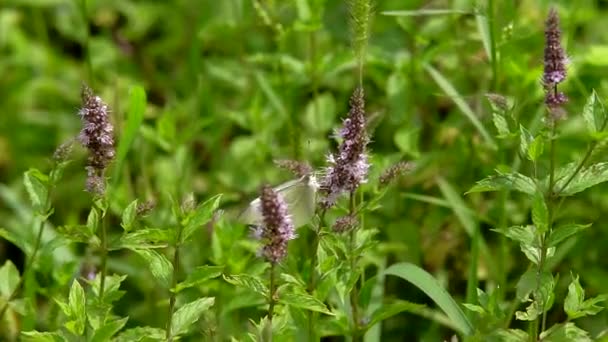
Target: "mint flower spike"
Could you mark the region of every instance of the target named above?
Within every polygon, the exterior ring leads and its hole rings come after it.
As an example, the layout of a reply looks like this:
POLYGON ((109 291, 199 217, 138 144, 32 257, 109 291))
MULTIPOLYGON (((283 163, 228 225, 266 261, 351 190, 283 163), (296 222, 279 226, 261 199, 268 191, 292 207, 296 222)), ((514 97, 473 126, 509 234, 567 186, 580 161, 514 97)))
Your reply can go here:
POLYGON ((334 205, 336 201, 341 194, 355 191, 360 184, 367 182, 367 176, 369 167, 368 158, 366 147, 369 141, 366 129, 367 124, 365 113, 364 91, 361 87, 357 87, 354 91, 350 99, 350 108, 348 116, 343 122, 343 127, 336 133, 342 140, 337 152, 329 155, 327 161, 329 165, 326 169, 325 176, 322 180, 320 185, 322 193, 325 195, 321 202, 324 207, 328 208, 334 205))
POLYGON ((261 190, 260 200, 261 210, 263 218, 263 224, 257 227, 254 236, 261 240, 264 245, 260 251, 260 255, 273 264, 279 263, 286 257, 288 241, 296 238, 295 229, 291 217, 288 212, 288 208, 286 203, 280 194, 276 192, 268 185, 264 185, 261 190))
POLYGON ((544 71, 542 81, 546 91, 545 103, 551 108, 556 108, 567 102, 567 98, 564 93, 557 90, 557 84, 563 82, 567 76, 566 67, 568 60, 561 44, 561 38, 560 21, 558 13, 555 8, 551 8, 545 23, 545 38, 544 61, 544 71))
POLYGON ((79 111, 83 125, 80 133, 78 139, 81 144, 88 149, 89 153, 86 169, 87 173, 86 191, 102 196, 105 191, 105 171, 114 158, 115 154, 113 127, 109 118, 109 108, 99 96, 94 95, 92 90, 87 86, 83 84, 81 92, 82 103, 82 107, 79 111))

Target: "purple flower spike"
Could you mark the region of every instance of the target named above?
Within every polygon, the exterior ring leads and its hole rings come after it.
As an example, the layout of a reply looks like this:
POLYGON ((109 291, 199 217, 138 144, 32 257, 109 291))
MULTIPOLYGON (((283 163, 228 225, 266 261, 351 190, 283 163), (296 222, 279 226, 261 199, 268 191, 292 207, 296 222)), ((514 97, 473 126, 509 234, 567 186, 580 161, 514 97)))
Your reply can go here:
POLYGON ((546 90, 546 94, 545 103, 551 108, 558 107, 567 102, 567 97, 562 93, 557 91, 557 85, 565 80, 567 74, 566 71, 567 58, 561 44, 561 36, 559 15, 553 7, 549 12, 545 25, 545 38, 546 42, 544 52, 544 65, 543 84, 546 90))
POLYGON ((330 165, 326 170, 326 174, 324 178, 321 182, 321 189, 325 196, 322 201, 323 205, 328 208, 334 205, 338 197, 343 193, 355 191, 359 185, 366 182, 369 165, 366 149, 369 139, 366 130, 365 104, 364 99, 364 90, 358 86, 353 93, 350 100, 350 110, 348 116, 343 122, 343 127, 336 133, 342 140, 337 152, 328 156, 327 160, 330 165))
POLYGON ((83 85, 81 94, 82 98, 82 107, 79 112, 83 125, 82 129, 78 137, 81 144, 88 149, 89 153, 88 161, 86 169, 87 175, 86 190, 97 195, 102 195, 105 191, 105 180, 104 176, 105 170, 114 158, 115 154, 113 127, 109 119, 109 108, 99 96, 95 96, 89 86, 83 85))
POLYGON ((262 188, 260 197, 263 220, 263 225, 257 229, 254 235, 261 239, 264 245, 259 253, 271 263, 278 263, 286 257, 287 253, 287 249, 288 241, 296 238, 293 222, 288 212, 287 205, 281 196, 270 187, 266 185, 262 188))

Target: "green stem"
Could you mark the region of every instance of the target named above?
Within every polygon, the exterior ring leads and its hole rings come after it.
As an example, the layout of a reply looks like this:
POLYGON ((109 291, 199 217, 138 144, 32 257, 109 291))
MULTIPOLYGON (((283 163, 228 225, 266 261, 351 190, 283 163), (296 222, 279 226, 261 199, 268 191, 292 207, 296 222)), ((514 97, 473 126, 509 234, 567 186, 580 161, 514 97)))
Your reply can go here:
MULTIPOLYGON (((352 324, 353 322, 352 341, 357 342, 359 339, 359 323, 358 290, 356 282, 350 294, 350 300, 352 312, 352 324)), ((350 266, 352 274, 356 274, 356 267, 357 259, 355 254, 356 244, 356 237, 357 227, 352 227, 349 234, 350 266)), ((349 203, 349 215, 354 215, 355 210, 354 205, 355 193, 353 190, 350 194, 349 203)))
POLYGON ((489 29, 491 56, 492 78, 492 90, 496 91, 498 80, 498 70, 497 55, 496 46, 495 19, 494 0, 488 0, 488 12, 487 10, 488 18, 489 29))
POLYGON ((99 295, 100 303, 103 299, 105 287, 105 281, 107 273, 107 257, 108 253, 107 248, 107 221, 105 213, 101 219, 102 220, 101 229, 101 234, 100 238, 101 242, 101 269, 100 282, 99 295))
POLYGON ((166 338, 168 342, 173 342, 173 336, 171 328, 172 326, 172 322, 176 301, 176 292, 171 290, 176 289, 180 262, 180 244, 182 229, 181 224, 178 228, 176 243, 175 245, 173 259, 173 269, 171 285, 170 292, 170 297, 168 313, 168 317, 166 331, 166 338))
POLYGON ((90 47, 90 35, 88 25, 87 5, 86 2, 88 0, 80 0, 80 8, 83 21, 86 27, 84 31, 85 36, 84 39, 84 44, 86 59, 86 64, 88 79, 89 86, 94 89, 94 83, 93 70, 91 58, 90 47))
MULTIPOLYGON (((553 226, 554 212, 555 194, 553 190, 555 183, 555 139, 557 122, 553 120, 551 128, 550 144, 549 151, 550 155, 549 178, 549 184, 545 195, 547 206, 547 212, 548 216, 547 221, 548 224, 547 231, 542 234, 541 239, 541 252, 537 270, 537 275, 536 292, 538 292, 540 287, 541 277, 546 260, 547 252, 547 237, 551 235, 553 226)), ((542 318, 539 318, 540 322, 536 321, 534 325, 534 338, 537 339, 539 335, 539 324, 541 329, 540 332, 545 331, 546 325, 546 321, 545 298, 542 298, 541 306, 542 318)))
MULTIPOLYGON (((312 295, 317 285, 318 277, 316 273, 316 266, 318 262, 318 248, 320 241, 320 236, 323 225, 326 212, 326 209, 322 209, 322 210, 319 216, 319 223, 315 230, 313 230, 313 239, 311 252, 310 273, 308 288, 308 293, 312 295)), ((313 338, 316 334, 316 325, 315 323, 316 313, 312 311, 308 311, 308 338, 314 340, 317 338, 313 338)))
POLYGON ((269 300, 268 321, 268 325, 265 329, 266 335, 265 341, 272 342, 273 338, 272 331, 272 321, 274 312, 275 302, 275 294, 276 290, 275 277, 275 268, 276 264, 273 262, 271 262, 270 275, 270 282, 269 295, 268 302, 269 300))

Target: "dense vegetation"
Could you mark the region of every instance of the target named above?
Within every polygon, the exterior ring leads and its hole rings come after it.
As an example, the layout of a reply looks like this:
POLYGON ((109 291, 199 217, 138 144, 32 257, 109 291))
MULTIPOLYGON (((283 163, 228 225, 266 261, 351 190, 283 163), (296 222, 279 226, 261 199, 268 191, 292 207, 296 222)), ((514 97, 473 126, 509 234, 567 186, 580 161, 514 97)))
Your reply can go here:
POLYGON ((65 341, 255 340, 295 341, 336 340, 365 341, 575 341, 608 340, 608 312, 602 311, 608 291, 608 228, 602 220, 608 210, 606 139, 608 76, 608 6, 602 1, 542 1, 254 0, 190 1, 6 0, 0 8, 0 340, 65 341))

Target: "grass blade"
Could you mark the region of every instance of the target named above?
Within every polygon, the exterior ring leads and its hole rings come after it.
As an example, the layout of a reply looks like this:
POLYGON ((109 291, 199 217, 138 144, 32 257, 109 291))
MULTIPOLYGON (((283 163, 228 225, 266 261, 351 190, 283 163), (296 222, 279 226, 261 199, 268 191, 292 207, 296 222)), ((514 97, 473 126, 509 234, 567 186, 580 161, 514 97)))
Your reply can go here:
POLYGON ((439 283, 433 276, 421 268, 411 263, 401 263, 390 266, 385 272, 385 274, 393 275, 401 278, 413 284, 427 294, 447 315, 458 329, 459 332, 468 335, 472 334, 473 328, 467 317, 455 301, 450 295, 439 283))
POLYGON ((495 141, 482 124, 468 104, 463 99, 463 98, 449 81, 437 70, 428 64, 424 64, 424 68, 431 76, 448 97, 450 97, 465 116, 474 126, 486 141, 493 149, 497 148, 495 141))
POLYGON ((129 106, 127 113, 127 120, 118 145, 116 155, 116 160, 113 181, 117 183, 121 173, 122 167, 126 159, 129 150, 136 136, 143 121, 146 104, 146 93, 142 86, 135 86, 130 89, 129 106))

